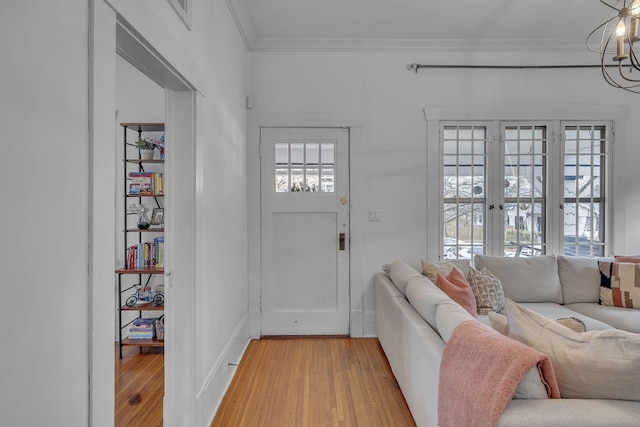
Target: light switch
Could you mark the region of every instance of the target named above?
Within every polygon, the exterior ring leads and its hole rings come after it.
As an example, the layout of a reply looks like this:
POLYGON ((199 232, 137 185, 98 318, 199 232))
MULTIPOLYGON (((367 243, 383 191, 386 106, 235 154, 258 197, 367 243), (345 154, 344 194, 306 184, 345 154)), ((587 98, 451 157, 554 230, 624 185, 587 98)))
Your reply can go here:
POLYGON ((369 214, 369 221, 372 222, 380 222, 381 220, 381 210, 377 209, 370 209, 369 214))

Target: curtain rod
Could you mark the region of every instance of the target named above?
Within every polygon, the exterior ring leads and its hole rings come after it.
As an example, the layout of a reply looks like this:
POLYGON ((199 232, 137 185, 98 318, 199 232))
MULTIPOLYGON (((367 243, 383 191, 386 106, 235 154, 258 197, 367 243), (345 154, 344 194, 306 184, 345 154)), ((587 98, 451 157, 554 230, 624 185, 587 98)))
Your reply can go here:
POLYGON ((408 70, 413 70, 416 74, 420 68, 448 68, 471 69, 545 69, 578 68, 591 68, 612 67, 619 67, 615 64, 609 64, 605 65, 601 64, 585 65, 530 65, 532 66, 523 65, 519 66, 515 65, 442 65, 420 64, 414 63, 407 66, 408 70))

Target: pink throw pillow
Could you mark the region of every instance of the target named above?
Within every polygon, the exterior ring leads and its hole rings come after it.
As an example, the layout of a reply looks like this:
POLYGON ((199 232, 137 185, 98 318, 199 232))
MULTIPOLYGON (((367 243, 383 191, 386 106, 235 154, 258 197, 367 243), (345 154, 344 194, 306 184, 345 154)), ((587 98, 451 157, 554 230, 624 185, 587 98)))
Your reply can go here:
POLYGON ((472 316, 477 317, 477 312, 476 301, 471 286, 457 268, 454 268, 446 278, 438 273, 437 278, 436 285, 457 303, 467 310, 472 316))

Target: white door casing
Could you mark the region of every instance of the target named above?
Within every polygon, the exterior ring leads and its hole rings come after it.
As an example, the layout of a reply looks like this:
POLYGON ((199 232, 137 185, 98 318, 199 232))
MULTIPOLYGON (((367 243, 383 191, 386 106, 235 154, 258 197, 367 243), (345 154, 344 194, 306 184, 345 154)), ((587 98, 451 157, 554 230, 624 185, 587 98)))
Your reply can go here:
POLYGON ((344 335, 349 333, 349 159, 349 130, 344 128, 261 128, 261 225, 262 293, 261 303, 262 335, 344 335))

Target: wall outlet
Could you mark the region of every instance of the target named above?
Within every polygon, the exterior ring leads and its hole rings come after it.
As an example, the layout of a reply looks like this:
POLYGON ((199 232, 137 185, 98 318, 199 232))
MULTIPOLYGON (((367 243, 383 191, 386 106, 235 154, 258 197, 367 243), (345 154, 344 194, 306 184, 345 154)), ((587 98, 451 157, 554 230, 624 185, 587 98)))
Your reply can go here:
POLYGON ((381 210, 377 209, 370 209, 369 212, 369 219, 368 217, 369 222, 381 222, 381 210))

